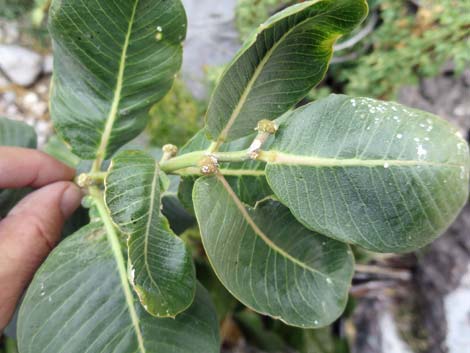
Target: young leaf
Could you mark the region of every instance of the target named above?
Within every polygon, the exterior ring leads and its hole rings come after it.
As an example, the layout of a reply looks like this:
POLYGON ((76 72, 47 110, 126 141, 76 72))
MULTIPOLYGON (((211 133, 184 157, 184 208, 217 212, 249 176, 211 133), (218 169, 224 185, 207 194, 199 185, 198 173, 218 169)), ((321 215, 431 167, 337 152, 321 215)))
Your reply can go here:
POLYGON ((353 257, 348 246, 311 231, 299 224, 286 208, 276 201, 266 201, 254 208, 246 207, 238 198, 223 177, 219 176, 199 178, 194 187, 194 205, 201 232, 203 243, 209 259, 217 275, 226 288, 240 301, 254 310, 281 320, 290 325, 313 328, 327 325, 336 319, 344 309, 353 272, 353 257))
POLYGON ((307 227, 335 239, 359 245, 367 249, 380 252, 402 252, 411 251, 427 244, 437 237, 454 219, 468 198, 469 162, 468 146, 451 125, 436 116, 399 105, 365 98, 354 98, 334 95, 294 111, 280 128, 271 152, 267 152, 268 164, 266 170, 268 181, 275 193, 284 204, 288 206, 296 218, 307 227))
POLYGON ((182 240, 173 233, 166 218, 160 213, 161 199, 160 183, 161 173, 155 160, 144 152, 138 151, 124 151, 117 154, 112 160, 108 175, 105 181, 105 200, 113 220, 123 232, 129 234, 128 243, 129 250, 128 255, 129 278, 144 307, 150 314, 160 317, 173 317, 188 308, 192 303, 196 287, 195 271, 190 252, 182 240))
POLYGON ((51 113, 56 129, 71 146, 74 153, 84 159, 106 159, 121 146, 133 138, 145 128, 148 108, 163 97, 171 87, 175 73, 180 69, 182 53, 181 42, 186 34, 186 18, 183 6, 179 0, 166 1, 160 0, 98 1, 54 0, 51 5, 49 27, 53 41, 54 53, 54 82, 51 95, 51 113))
POLYGON ((151 353, 172 352, 185 353, 202 352, 219 353, 218 324, 216 314, 205 290, 199 285, 195 300, 191 307, 175 319, 154 318, 144 310, 135 296, 127 299, 117 268, 117 264, 105 235, 103 225, 98 221, 87 226, 61 243, 53 252, 37 273, 29 288, 19 313, 18 332, 19 350, 23 353, 80 353, 91 352, 151 353))
POLYGON ((211 99, 206 118, 207 130, 213 139, 220 143, 227 140, 233 140, 250 134, 256 126, 257 122, 263 119, 273 120, 288 110, 306 95, 308 91, 322 80, 332 55, 334 43, 340 36, 349 32, 364 20, 367 13, 367 3, 363 0, 318 0, 306 2, 290 7, 269 19, 254 32, 226 69, 211 99))

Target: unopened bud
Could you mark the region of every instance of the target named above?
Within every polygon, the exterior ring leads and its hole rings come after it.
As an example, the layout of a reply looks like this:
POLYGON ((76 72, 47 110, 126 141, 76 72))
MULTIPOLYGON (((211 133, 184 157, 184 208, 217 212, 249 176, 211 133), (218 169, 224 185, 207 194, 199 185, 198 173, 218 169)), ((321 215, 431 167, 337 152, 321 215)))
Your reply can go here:
POLYGON ((178 150, 178 147, 172 144, 165 144, 162 148, 162 149, 164 153, 169 155, 169 156, 173 157, 177 154, 178 150))
POLYGON ((217 159, 213 156, 209 155, 202 158, 199 163, 200 169, 202 174, 205 175, 210 175, 215 174, 218 170, 218 163, 217 159))
POLYGON ((88 174, 83 173, 81 174, 80 174, 76 180, 77 180, 77 185, 81 188, 83 188, 88 187, 93 185, 93 181, 89 176, 88 174))
POLYGON ((262 133, 267 133, 271 135, 275 134, 277 132, 278 128, 277 124, 273 121, 268 120, 266 119, 262 119, 264 120, 260 120, 257 125, 256 130, 262 133))

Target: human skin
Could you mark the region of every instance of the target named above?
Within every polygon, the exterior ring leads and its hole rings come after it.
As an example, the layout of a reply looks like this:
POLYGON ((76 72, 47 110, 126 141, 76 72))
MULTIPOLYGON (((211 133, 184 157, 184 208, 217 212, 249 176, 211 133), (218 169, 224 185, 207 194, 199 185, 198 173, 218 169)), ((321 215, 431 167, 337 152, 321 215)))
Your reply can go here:
POLYGON ((72 181, 76 171, 51 157, 39 151, 29 149, 12 147, 0 147, 0 189, 29 187, 36 189, 17 204, 0 223, 0 334, 9 322, 15 310, 19 299, 38 268, 59 241, 65 220, 79 207, 82 194, 80 190, 72 181))

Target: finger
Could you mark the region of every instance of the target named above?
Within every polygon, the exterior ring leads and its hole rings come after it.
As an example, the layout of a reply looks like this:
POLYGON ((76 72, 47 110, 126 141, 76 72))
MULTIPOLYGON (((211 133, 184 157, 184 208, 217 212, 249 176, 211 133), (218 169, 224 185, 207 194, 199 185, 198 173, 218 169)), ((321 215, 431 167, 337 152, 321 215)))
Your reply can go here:
POLYGON ((71 182, 57 182, 42 188, 32 193, 22 200, 0 223, 0 331, 5 327, 14 311, 19 298, 36 271, 60 238, 60 234, 65 220, 74 212, 79 205, 82 196, 79 188, 71 182))
POLYGON ((5 188, 18 188, 27 186, 37 188, 61 180, 72 180, 76 172, 71 168, 42 152, 30 149, 13 147, 0 147, 0 189, 5 188))

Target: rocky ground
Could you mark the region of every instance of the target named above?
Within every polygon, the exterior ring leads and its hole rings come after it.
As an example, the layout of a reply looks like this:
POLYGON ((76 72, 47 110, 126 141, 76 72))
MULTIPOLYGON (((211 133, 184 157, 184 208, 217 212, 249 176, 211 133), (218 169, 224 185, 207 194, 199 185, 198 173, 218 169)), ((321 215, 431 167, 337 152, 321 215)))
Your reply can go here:
POLYGON ((48 54, 43 55, 31 49, 24 45, 25 41, 21 36, 20 23, 0 19, 0 114, 9 118, 24 121, 35 128, 38 134, 40 146, 44 144, 52 132, 52 126, 49 119, 48 108, 48 99, 50 79, 52 71, 52 55, 48 54))
MULTIPOLYGON (((353 318, 354 325, 344 328, 355 338, 354 353, 463 353, 470 343, 470 205, 464 211, 445 235, 428 247, 415 255, 378 260, 373 265, 380 272, 371 277, 366 271, 357 275, 354 293, 360 300, 353 318)), ((39 137, 39 144, 43 145, 53 132, 48 113, 48 95, 52 66, 52 57, 46 51, 28 48, 29 44, 22 38, 20 23, 0 19, 0 115, 24 121, 35 127, 39 137)), ((189 31, 183 68, 183 76, 196 97, 203 98, 208 94, 203 80, 205 65, 217 65, 228 61, 239 45, 233 23, 235 0, 230 0, 216 4, 211 0, 183 0, 189 12, 189 31)), ((450 64, 438 78, 422 80, 419 86, 402 88, 399 100, 408 105, 435 113, 460 126, 463 135, 468 136, 470 129, 470 69, 460 77, 456 77, 450 64)), ((238 345, 224 352, 237 353, 260 353, 242 340, 238 345)))

